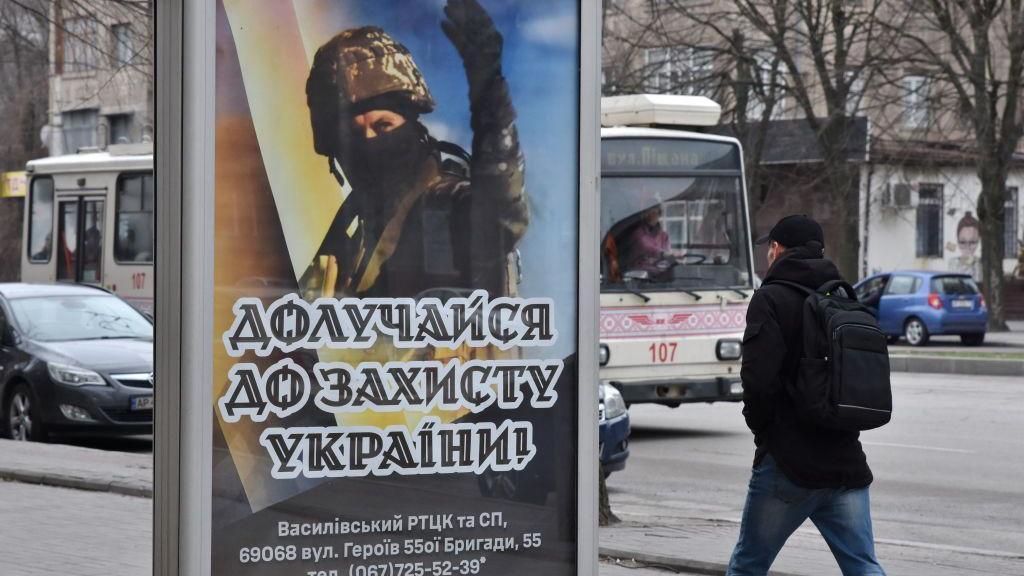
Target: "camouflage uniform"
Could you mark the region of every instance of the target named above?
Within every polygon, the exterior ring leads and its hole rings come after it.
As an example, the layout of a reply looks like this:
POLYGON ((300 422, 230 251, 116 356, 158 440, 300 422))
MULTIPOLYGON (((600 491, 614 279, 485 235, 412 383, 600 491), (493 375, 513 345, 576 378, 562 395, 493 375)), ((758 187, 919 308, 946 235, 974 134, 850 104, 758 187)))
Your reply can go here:
MULTIPOLYGON (((338 264, 334 294, 385 297, 408 297, 445 287, 462 291, 481 287, 495 296, 513 294, 516 280, 509 270, 516 246, 528 227, 528 210, 524 187, 524 165, 514 122, 515 114, 500 66, 501 39, 491 24, 492 35, 482 40, 497 43, 497 59, 482 64, 463 57, 470 86, 473 144, 471 157, 455 145, 435 140, 421 128, 422 155, 417 155, 401 179, 364 181, 349 177, 354 187, 321 246, 320 254, 333 256, 338 264)), ((345 176, 362 168, 351 163, 359 147, 345 136, 344 127, 353 114, 372 109, 381 96, 398 105, 408 122, 416 122, 417 115, 433 111, 435 104, 421 73, 406 48, 375 26, 343 31, 318 49, 306 88, 317 153, 328 157, 331 169, 344 186, 345 176)), ((315 292, 325 257, 321 257, 303 279, 303 285, 315 292)), ((461 53, 473 47, 456 44, 461 53)))

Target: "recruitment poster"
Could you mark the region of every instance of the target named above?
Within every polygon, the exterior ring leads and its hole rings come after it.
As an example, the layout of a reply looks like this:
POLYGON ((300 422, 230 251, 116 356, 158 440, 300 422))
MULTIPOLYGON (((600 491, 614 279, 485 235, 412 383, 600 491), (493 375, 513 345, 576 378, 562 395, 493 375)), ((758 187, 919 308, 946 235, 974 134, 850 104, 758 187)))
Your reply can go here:
POLYGON ((212 331, 212 574, 242 575, 448 576, 575 573, 577 564, 577 353, 580 138, 580 0, 216 0, 214 312, 212 331))

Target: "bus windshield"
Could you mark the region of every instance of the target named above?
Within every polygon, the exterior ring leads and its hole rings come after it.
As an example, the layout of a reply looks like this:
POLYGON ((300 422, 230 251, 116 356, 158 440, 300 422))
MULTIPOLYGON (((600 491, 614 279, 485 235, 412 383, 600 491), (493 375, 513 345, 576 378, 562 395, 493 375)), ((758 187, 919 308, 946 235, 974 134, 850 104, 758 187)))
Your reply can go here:
POLYGON ((607 174, 602 176, 601 193, 601 284, 604 291, 628 290, 657 291, 744 288, 751 287, 751 271, 741 175, 737 162, 736 175, 726 175, 726 170, 715 171, 715 175, 704 176, 692 172, 682 177, 667 174, 647 175, 631 171, 623 175, 607 174))

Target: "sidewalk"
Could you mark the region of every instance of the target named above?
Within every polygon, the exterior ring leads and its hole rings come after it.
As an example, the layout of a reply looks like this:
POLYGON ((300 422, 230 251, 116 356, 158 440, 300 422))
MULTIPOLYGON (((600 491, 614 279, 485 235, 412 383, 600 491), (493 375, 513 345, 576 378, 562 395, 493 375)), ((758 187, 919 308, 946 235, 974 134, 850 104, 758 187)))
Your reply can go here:
POLYGON ((975 347, 963 346, 957 336, 935 336, 928 345, 920 347, 912 347, 903 342, 890 346, 891 369, 895 372, 942 373, 995 376, 1024 376, 1024 321, 1009 321, 1009 332, 988 332, 984 345, 975 347))
MULTIPOLYGON (((658 565, 701 574, 723 574, 739 531, 739 518, 697 518, 678 515, 670 508, 633 504, 616 506, 615 511, 624 522, 600 529, 600 552, 602 556, 626 560, 633 559, 648 565, 658 565)), ((887 573, 904 576, 961 576, 965 574, 994 575, 1024 574, 1024 556, 994 551, 951 547, 896 540, 876 539, 876 552, 887 573)), ((772 574, 779 576, 839 576, 840 572, 831 553, 813 525, 808 522, 791 537, 773 566, 772 574)))
POLYGON ((37 485, 18 482, 0 481, 0 520, 5 528, 0 530, 0 548, 3 552, 0 574, 7 576, 46 576, 63 575, 86 576, 151 576, 152 524, 152 503, 150 499, 102 492, 37 485))
POLYGON ((18 442, 0 439, 0 480, 6 480, 85 490, 109 492, 129 496, 152 497, 153 460, 151 455, 101 450, 67 445, 18 442))

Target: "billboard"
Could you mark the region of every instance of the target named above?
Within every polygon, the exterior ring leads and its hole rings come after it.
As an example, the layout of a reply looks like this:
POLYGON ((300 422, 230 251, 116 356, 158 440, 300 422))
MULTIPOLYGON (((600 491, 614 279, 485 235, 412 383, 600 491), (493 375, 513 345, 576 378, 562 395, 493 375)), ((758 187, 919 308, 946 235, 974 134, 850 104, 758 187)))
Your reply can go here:
MULTIPOLYGON (((201 344, 185 343, 198 354, 200 411, 208 415, 196 442, 205 447, 197 495, 203 532, 199 560, 211 574, 262 575, 440 576, 482 574, 574 574, 590 561, 581 559, 580 494, 592 493, 579 471, 597 460, 589 445, 581 452, 580 437, 593 439, 597 406, 582 406, 579 398, 596 399, 595 380, 580 381, 579 344, 596 350, 593 332, 579 330, 596 316, 580 298, 581 250, 581 208, 594 200, 580 195, 597 181, 584 175, 582 131, 596 136, 596 126, 582 125, 581 30, 584 6, 577 0, 216 0, 211 55, 185 41, 185 69, 194 53, 206 66, 212 110, 183 109, 186 122, 212 134, 209 195, 184 209, 204 221, 198 237, 212 241, 198 270, 209 288, 209 322, 182 319, 183 333, 200 335, 201 344)), ((184 423, 183 452, 191 445, 192 429, 184 423)), ((182 134, 187 177, 190 133, 182 134)), ((182 405, 182 422, 195 417, 182 405)), ((184 386, 190 369, 182 363, 184 386)))

